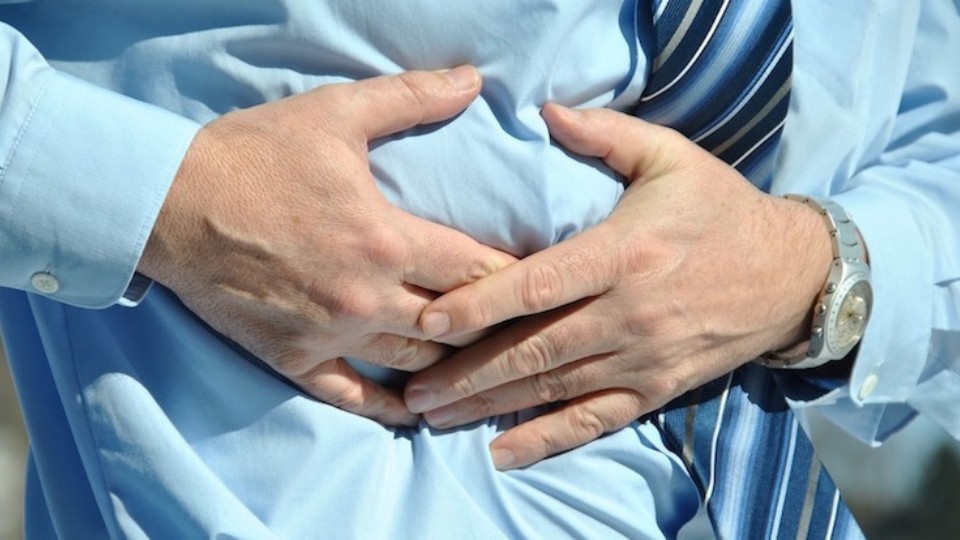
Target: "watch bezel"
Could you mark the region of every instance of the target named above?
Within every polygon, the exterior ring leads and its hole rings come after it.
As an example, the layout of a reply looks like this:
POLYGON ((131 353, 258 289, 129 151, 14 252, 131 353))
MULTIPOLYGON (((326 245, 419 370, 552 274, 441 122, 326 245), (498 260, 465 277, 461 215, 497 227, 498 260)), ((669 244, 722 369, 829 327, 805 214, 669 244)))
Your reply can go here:
POLYGON ((863 332, 870 319, 870 314, 873 310, 873 288, 870 284, 870 272, 857 268, 844 277, 833 294, 826 297, 822 296, 815 309, 815 313, 820 310, 824 313, 818 318, 815 314, 811 332, 810 349, 806 355, 811 358, 825 358, 829 360, 838 360, 846 356, 860 341, 863 337, 863 332), (841 310, 843 306, 854 287, 864 282, 871 296, 867 300, 867 312, 863 319, 863 323, 859 331, 857 339, 845 347, 838 344, 839 336, 837 330, 841 310), (816 328, 823 328, 819 333, 816 328))
POLYGON ((839 359, 845 357, 861 340, 872 311, 873 290, 869 278, 869 271, 859 270, 853 272, 843 280, 834 294, 830 304, 825 314, 824 327, 824 341, 823 345, 829 352, 828 357, 832 359, 839 359), (869 293, 865 316, 856 340, 844 347, 839 345, 839 338, 837 327, 842 308, 852 290, 861 283, 865 284, 869 293))

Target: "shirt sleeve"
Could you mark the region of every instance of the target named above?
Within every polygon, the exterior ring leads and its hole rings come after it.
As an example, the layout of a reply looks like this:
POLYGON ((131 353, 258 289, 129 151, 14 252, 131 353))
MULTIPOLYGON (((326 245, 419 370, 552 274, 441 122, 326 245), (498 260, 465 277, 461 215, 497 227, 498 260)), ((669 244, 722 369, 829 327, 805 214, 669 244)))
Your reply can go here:
MULTIPOLYGON (((876 444, 900 428, 917 412, 930 416, 956 438, 960 438, 960 261, 960 68, 960 18, 952 1, 913 3, 905 10, 871 6, 875 12, 860 18, 892 20, 890 27, 877 26, 855 36, 862 40, 861 58, 847 66, 847 77, 861 79, 850 92, 838 91, 823 97, 835 105, 864 110, 864 115, 858 123, 860 142, 834 163, 837 171, 825 192, 852 215, 866 241, 870 257, 875 296, 872 317, 858 351, 849 382, 820 396, 803 392, 804 384, 785 385, 796 410, 814 409, 863 441, 876 444)), ((801 70, 800 76, 821 77, 820 90, 831 88, 830 67, 801 70)), ((802 125, 797 128, 809 138, 821 128, 802 125)), ((827 123, 828 113, 810 122, 827 123)))
MULTIPOLYGON (((129 285, 164 198, 199 125, 173 113, 111 92, 53 69, 20 33, 0 22, 0 117, 0 261, 0 286, 41 294, 64 303, 87 308, 107 307, 121 301, 129 285)), ((142 286, 140 278, 133 285, 142 286)))

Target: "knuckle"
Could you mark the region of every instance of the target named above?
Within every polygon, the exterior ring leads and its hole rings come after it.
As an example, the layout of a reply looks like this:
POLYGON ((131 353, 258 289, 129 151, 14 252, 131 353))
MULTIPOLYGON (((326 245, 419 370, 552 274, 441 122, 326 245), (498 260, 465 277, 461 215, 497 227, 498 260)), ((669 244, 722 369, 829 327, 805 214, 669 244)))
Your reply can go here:
POLYGON ((403 338, 398 339, 391 336, 389 343, 385 345, 385 350, 383 356, 383 364, 390 367, 402 370, 407 370, 416 364, 416 362, 420 355, 420 342, 411 339, 403 338))
POLYGON ((466 398, 466 397, 474 395, 476 391, 473 383, 468 377, 459 377, 454 379, 449 383, 449 387, 453 396, 458 399, 466 398))
POLYGON ((576 407, 573 411, 572 424, 576 433, 582 434, 592 440, 597 438, 607 432, 607 425, 601 416, 595 411, 589 408, 583 407, 576 407))
POLYGON ((660 314, 653 310, 643 307, 630 310, 624 317, 625 330, 625 334, 629 336, 644 337, 649 337, 655 335, 662 323, 660 314))
POLYGON ((564 377, 559 376, 555 371, 547 371, 530 378, 531 383, 534 393, 539 400, 544 403, 551 403, 567 399, 570 397, 568 393, 569 391, 564 377))
POLYGON ((479 295, 471 294, 460 296, 463 302, 462 315, 462 326, 466 329, 478 330, 486 328, 495 322, 495 316, 489 304, 479 295))
POLYGON ((553 350, 551 342, 541 334, 533 334, 508 351, 505 357, 505 366, 511 376, 527 376, 544 373, 550 368, 553 355, 553 350))
POLYGON ((387 226, 377 226, 369 229, 364 239, 363 251, 367 260, 378 268, 389 269, 397 268, 403 265, 406 254, 405 243, 398 232, 387 226))
POLYGON ((317 366, 315 360, 312 355, 303 350, 296 348, 286 348, 273 356, 272 364, 278 372, 294 380, 299 383, 299 379, 308 377, 317 366))
POLYGON ((570 445, 559 435, 551 431, 542 431, 536 434, 536 440, 533 446, 535 454, 540 458, 550 456, 564 451, 568 449, 570 445))
POLYGON ((469 398, 466 407, 470 410, 472 418, 484 418, 493 416, 499 413, 497 409, 496 402, 489 397, 483 394, 479 394, 469 398))
POLYGON ((376 295, 369 290, 362 287, 352 286, 344 286, 332 294, 329 304, 328 310, 333 318, 355 321, 369 321, 375 319, 380 311, 380 303, 376 295))
POLYGON ((665 371, 656 376, 649 378, 645 385, 648 390, 647 394, 650 400, 656 402, 663 402, 668 401, 682 393, 686 390, 685 385, 685 379, 670 371, 665 371))
POLYGON ((537 312, 542 311, 558 304, 562 298, 563 288, 563 282, 560 272, 554 264, 544 263, 528 269, 524 274, 522 279, 518 282, 519 290, 517 294, 523 308, 529 312, 537 312))
POLYGON ((615 267, 614 271, 620 275, 630 275, 634 274, 655 276, 669 273, 681 265, 684 259, 684 255, 679 249, 662 238, 658 233, 651 231, 634 231, 630 240, 616 244, 613 249, 614 255, 611 259, 615 267))
POLYGON ((414 106, 421 108, 429 102, 427 89, 424 86, 422 78, 413 73, 405 72, 391 79, 394 83, 397 91, 405 97, 405 101, 409 101, 414 106))
POLYGON ((471 283, 479 280, 495 272, 498 266, 497 261, 487 257, 470 260, 465 267, 465 273, 463 279, 464 283, 471 283))

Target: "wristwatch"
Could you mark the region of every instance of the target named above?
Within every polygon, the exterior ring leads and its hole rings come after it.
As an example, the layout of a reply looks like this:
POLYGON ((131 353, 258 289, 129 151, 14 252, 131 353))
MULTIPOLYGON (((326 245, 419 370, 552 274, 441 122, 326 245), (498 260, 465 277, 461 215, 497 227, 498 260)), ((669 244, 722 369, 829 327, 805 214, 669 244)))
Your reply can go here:
POLYGON ((787 351, 768 353, 758 359, 759 363, 769 367, 799 369, 815 368, 833 360, 843 359, 859 342, 870 317, 873 299, 869 268, 866 258, 866 249, 851 218, 839 204, 829 200, 823 200, 801 195, 786 195, 787 198, 808 204, 820 213, 829 229, 832 243, 833 259, 826 282, 813 309, 813 319, 808 347, 794 347, 787 351))

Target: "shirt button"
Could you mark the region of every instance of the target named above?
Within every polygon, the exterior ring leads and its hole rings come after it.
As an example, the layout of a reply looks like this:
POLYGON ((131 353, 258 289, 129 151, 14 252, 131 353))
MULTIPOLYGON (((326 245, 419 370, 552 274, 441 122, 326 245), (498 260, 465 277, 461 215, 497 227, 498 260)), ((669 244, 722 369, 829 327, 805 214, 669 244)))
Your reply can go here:
POLYGON ((875 390, 878 384, 879 380, 878 375, 872 374, 865 378, 860 388, 859 395, 860 399, 863 400, 867 399, 875 390))
POLYGON ((57 278, 51 274, 44 272, 38 272, 31 277, 31 285, 39 292, 45 294, 54 294, 59 290, 60 284, 57 278))

